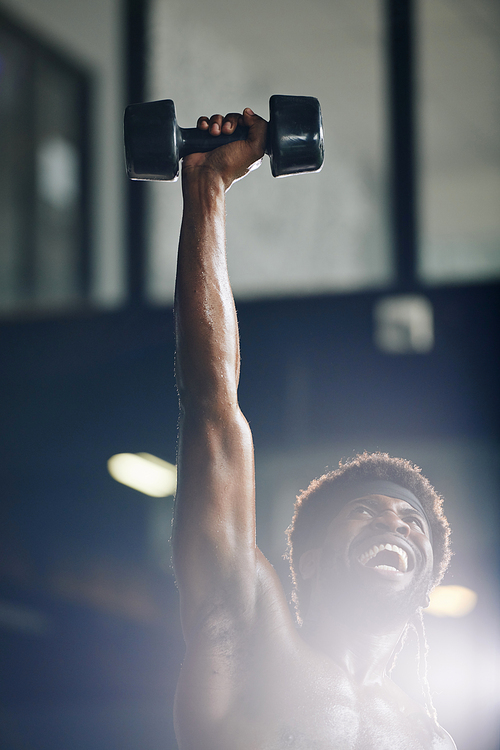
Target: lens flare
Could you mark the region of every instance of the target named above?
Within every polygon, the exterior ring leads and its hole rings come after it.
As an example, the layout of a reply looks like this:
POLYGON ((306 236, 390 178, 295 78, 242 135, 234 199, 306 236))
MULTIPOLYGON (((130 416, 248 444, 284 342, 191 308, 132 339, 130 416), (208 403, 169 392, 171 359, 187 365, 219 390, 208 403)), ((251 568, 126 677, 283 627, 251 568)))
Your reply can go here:
POLYGON ((138 491, 153 497, 166 497, 175 493, 176 487, 176 467, 169 463, 157 457, 147 453, 132 454, 127 452, 112 456, 107 463, 108 471, 115 480, 138 491))
POLYGON ((430 604, 426 612, 437 617, 462 617, 470 613, 476 605, 477 601, 477 594, 472 590, 462 586, 456 585, 445 585, 436 587, 430 596, 430 604))

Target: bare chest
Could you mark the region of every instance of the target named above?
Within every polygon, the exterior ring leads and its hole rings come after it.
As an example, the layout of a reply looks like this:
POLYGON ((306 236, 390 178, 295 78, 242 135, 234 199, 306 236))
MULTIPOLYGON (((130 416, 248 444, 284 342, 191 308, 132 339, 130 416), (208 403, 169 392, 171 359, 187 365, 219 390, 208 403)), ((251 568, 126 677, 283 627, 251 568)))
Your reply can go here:
POLYGON ((262 730, 262 739, 254 746, 262 750, 430 750, 436 745, 433 726, 423 713, 410 712, 392 695, 378 686, 367 689, 359 689, 337 675, 320 675, 306 672, 296 674, 281 689, 275 684, 260 690, 260 698, 253 696, 255 726, 262 730))
POLYGON ((339 705, 330 707, 321 714, 316 711, 302 717, 298 714, 288 720, 284 716, 281 725, 275 727, 275 735, 262 745, 262 750, 431 750, 434 744, 431 732, 412 718, 399 715, 385 708, 361 706, 351 708, 339 705))
POLYGON ((440 738, 424 711, 413 704, 393 685, 360 686, 329 660, 304 648, 291 651, 278 646, 273 652, 267 651, 265 658, 255 653, 236 660, 233 653, 227 669, 223 659, 212 659, 204 672, 200 670, 200 660, 193 663, 196 668, 185 671, 187 692, 178 691, 177 710, 177 725, 184 740, 178 744, 182 750, 284 750, 437 750, 440 746, 440 738))

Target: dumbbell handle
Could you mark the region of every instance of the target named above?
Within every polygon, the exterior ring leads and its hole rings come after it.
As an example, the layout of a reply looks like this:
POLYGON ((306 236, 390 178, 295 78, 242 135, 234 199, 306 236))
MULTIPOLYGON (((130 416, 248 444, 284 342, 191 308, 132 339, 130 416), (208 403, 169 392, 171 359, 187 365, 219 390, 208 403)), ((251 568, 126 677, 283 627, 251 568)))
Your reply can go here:
MULTIPOLYGON (((238 125, 231 134, 226 134, 222 133, 216 137, 209 134, 208 130, 201 130, 198 128, 179 128, 181 135, 181 142, 179 150, 180 159, 192 153, 204 153, 233 142, 237 141, 246 140, 248 136, 249 128, 245 126, 238 125)), ((267 147, 265 153, 269 153, 267 147)))

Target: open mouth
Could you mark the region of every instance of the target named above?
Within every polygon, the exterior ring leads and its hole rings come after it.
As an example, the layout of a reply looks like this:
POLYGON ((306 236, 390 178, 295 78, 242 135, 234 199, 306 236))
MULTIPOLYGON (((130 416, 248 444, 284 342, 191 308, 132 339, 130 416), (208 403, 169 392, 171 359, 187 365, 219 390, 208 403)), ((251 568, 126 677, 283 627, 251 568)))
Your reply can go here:
POLYGON ((359 563, 365 567, 369 567, 381 571, 389 571, 402 574, 408 571, 408 555, 403 549, 396 545, 392 544, 381 544, 379 545, 374 545, 360 555, 358 558, 359 563))

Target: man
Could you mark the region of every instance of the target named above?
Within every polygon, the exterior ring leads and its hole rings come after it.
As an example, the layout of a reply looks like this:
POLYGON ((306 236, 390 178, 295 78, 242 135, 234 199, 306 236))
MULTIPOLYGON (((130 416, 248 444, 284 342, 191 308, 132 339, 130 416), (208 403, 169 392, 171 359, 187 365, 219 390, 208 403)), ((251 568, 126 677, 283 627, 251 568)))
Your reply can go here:
POLYGON ((180 401, 179 477, 174 524, 174 565, 180 593, 182 624, 187 650, 177 690, 175 712, 176 732, 181 750, 422 750, 455 748, 454 743, 422 706, 412 701, 387 676, 409 622, 427 601, 429 591, 440 579, 449 560, 448 530, 438 495, 410 463, 378 454, 361 456, 317 481, 299 498, 291 538, 291 559, 303 627, 295 627, 278 576, 255 544, 254 467, 251 431, 238 406, 239 346, 236 316, 225 260, 225 191, 262 161, 267 123, 247 108, 243 114, 200 118, 197 125, 215 138, 222 132, 231 133, 239 122, 249 127, 248 139, 183 159, 182 181, 184 208, 179 248, 175 306, 177 346, 176 372, 180 401))

